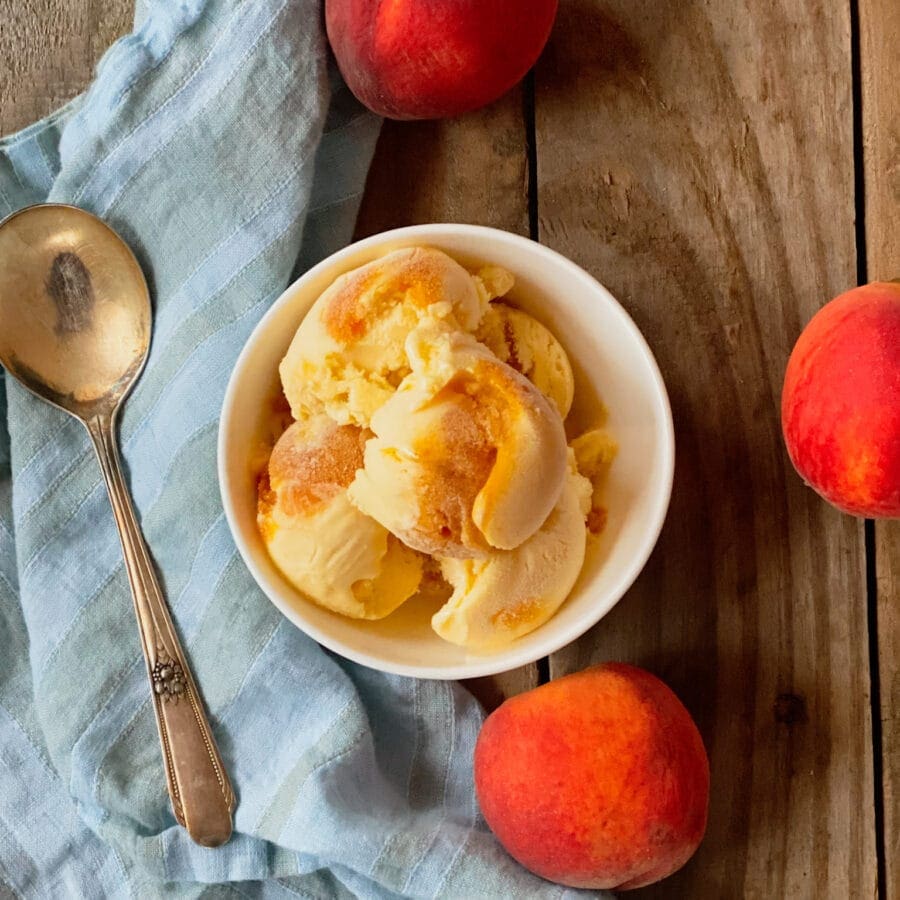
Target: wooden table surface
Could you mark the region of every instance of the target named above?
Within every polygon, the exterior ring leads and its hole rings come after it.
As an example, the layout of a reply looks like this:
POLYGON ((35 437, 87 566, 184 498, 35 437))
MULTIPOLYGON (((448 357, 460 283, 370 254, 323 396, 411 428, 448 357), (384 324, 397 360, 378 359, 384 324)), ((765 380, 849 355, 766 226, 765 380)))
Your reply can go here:
MULTIPOLYGON (((799 482, 782 447, 778 399, 786 358, 802 326, 826 299, 860 282, 900 276, 900 95, 897 78, 900 6, 895 0, 563 0, 548 50, 524 85, 485 111, 447 122, 385 124, 358 225, 359 236, 396 226, 433 221, 477 222, 529 235, 573 258, 615 293, 649 339, 668 385, 676 424, 678 458, 672 507, 657 549, 634 588, 593 631, 546 662, 475 687, 489 701, 600 660, 623 659, 645 666, 665 679, 684 700, 700 725, 712 762, 712 797, 708 835, 696 856, 677 876, 634 896, 678 898, 900 898, 900 522, 869 524, 836 513, 799 482)), ((129 26, 131 0, 0 0, 0 132, 8 134, 83 89, 101 52, 129 26)))

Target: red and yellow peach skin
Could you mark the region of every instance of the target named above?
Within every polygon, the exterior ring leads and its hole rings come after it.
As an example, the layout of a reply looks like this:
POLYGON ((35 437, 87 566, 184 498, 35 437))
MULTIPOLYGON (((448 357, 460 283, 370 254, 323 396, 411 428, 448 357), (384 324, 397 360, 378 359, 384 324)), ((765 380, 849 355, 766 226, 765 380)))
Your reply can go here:
POLYGON ((376 113, 394 119, 426 119, 453 116, 484 106, 505 93, 521 80, 540 55, 549 35, 556 13, 558 0, 325 0, 327 34, 344 79, 357 98, 376 113))
POLYGON ((900 283, 872 283, 849 291, 832 300, 815 315, 800 335, 788 362, 782 396, 782 424, 787 450, 797 471, 822 497, 846 513, 873 518, 900 518, 900 283))
POLYGON ((475 780, 478 799, 486 821, 505 849, 526 868, 550 881, 581 888, 621 890, 640 887, 666 877, 684 865, 698 847, 706 827, 709 790, 709 766, 702 740, 690 715, 672 691, 651 673, 629 665, 611 663, 585 669, 508 700, 486 719, 475 750, 475 780))

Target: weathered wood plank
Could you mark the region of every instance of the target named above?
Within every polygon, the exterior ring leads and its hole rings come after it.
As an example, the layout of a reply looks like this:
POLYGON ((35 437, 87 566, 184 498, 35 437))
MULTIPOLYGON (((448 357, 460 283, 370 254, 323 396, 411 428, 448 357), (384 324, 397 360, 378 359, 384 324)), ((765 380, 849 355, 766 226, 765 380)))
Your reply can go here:
POLYGON ((454 120, 421 122, 385 122, 369 177, 357 227, 358 237, 401 226, 434 222, 460 222, 487 225, 525 234, 528 230, 527 168, 526 141, 521 95, 518 90, 486 109, 454 120))
POLYGON ((0 16, 0 134, 8 134, 51 112, 85 88, 91 79, 95 64, 111 43, 130 28, 134 6, 132 0, 33 0, 25 3, 4 2, 0 16))
POLYGON ((711 817, 706 841, 685 870, 645 895, 664 897, 872 897, 876 880, 863 525, 832 510, 801 484, 782 449, 778 402, 787 355, 800 329, 824 300, 855 283, 850 22, 848 4, 705 0, 662 5, 651 0, 563 0, 551 45, 538 67, 536 100, 540 238, 587 267, 623 301, 656 353, 670 391, 677 430, 678 459, 672 507, 658 549, 633 590, 592 633, 551 660, 554 676, 607 658, 634 661, 661 675, 683 698, 701 727, 712 761, 711 817))
MULTIPOLYGON (((900 279, 900 94, 897 77, 897 49, 900 44, 900 5, 894 0, 860 0, 859 11, 865 214, 866 258, 869 280, 900 279)), ((876 526, 877 610, 882 738, 886 881, 885 897, 900 898, 900 605, 900 522, 877 522, 876 526)))
MULTIPOLYGON (((431 222, 463 222, 488 225, 528 235, 528 172, 522 96, 518 89, 499 102, 482 111, 449 121, 408 123, 386 122, 378 146, 357 225, 358 237, 401 226, 431 222)), ((536 686, 538 682, 537 666, 533 665, 492 678, 476 679, 467 686, 490 709, 499 704, 504 698, 536 686)))

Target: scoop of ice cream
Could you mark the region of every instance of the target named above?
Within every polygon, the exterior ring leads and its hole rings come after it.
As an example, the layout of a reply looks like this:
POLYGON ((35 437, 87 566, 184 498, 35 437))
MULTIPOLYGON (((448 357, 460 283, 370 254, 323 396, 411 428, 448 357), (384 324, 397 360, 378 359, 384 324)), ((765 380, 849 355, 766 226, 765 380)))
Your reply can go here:
POLYGON ((364 469, 358 473, 349 491, 352 502, 412 547, 433 554, 460 558, 485 556, 491 548, 511 549, 522 543, 540 527, 560 497, 566 470, 566 440, 560 414, 530 381, 497 358, 469 334, 449 330, 437 323, 425 323, 410 333, 405 346, 412 370, 393 396, 374 415, 370 425, 376 436, 366 444, 364 469))
POLYGON ((267 471, 260 482, 257 523, 270 555, 285 577, 310 599, 331 610, 354 618, 377 619, 386 616, 416 592, 422 573, 422 558, 349 502, 347 488, 362 465, 366 434, 357 426, 339 426, 324 415, 307 420, 298 421, 287 429, 273 449, 267 471))
POLYGON ((568 355, 558 340, 545 326, 529 315, 504 303, 491 303, 475 333, 476 338, 486 345, 498 358, 526 376, 544 395, 554 403, 563 419, 567 416, 574 398, 574 378, 568 355))
POLYGON ((388 399, 411 368, 405 352, 405 339, 423 319, 439 320, 454 328, 471 331, 477 327, 492 297, 512 286, 512 277, 504 270, 491 267, 474 276, 443 252, 426 248, 409 248, 394 252, 339 277, 318 299, 302 322, 280 367, 281 382, 296 419, 323 411, 342 424, 352 423, 367 426, 374 412, 388 399))
POLYGON ((604 530, 607 519, 607 512, 602 496, 609 470, 618 451, 618 446, 608 432, 601 428, 592 428, 573 440, 570 446, 574 452, 578 471, 588 479, 592 486, 591 507, 587 517, 588 530, 591 534, 598 535, 604 530))
POLYGON ((494 551, 485 559, 441 559, 443 576, 454 588, 451 598, 432 618, 432 625, 437 634, 449 642, 477 650, 496 649, 537 628, 552 616, 570 593, 583 564, 586 544, 585 516, 590 506, 591 485, 575 468, 572 456, 561 498, 539 530, 520 546, 509 551, 494 551))

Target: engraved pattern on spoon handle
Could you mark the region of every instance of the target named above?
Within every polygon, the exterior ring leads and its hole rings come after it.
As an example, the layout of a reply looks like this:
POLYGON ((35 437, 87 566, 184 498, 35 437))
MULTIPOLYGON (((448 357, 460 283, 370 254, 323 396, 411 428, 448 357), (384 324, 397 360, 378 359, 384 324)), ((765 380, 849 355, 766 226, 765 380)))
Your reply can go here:
POLYGON ((142 535, 121 470, 115 434, 114 414, 103 414, 90 419, 86 424, 98 456, 121 539, 145 656, 163 754, 169 792, 175 816, 197 843, 211 847, 227 842, 232 832, 232 813, 235 803, 233 792, 203 708, 202 701, 179 642, 142 535))

